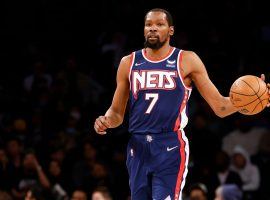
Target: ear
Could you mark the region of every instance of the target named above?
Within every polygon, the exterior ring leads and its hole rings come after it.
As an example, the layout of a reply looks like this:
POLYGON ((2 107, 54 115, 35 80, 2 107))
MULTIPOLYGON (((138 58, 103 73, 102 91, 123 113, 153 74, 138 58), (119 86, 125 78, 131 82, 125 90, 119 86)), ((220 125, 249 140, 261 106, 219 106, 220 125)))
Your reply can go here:
POLYGON ((170 36, 174 35, 174 26, 170 26, 169 29, 169 34, 170 36))
POLYGON ((170 28, 169 33, 171 37, 174 33, 174 26, 170 26, 170 28))

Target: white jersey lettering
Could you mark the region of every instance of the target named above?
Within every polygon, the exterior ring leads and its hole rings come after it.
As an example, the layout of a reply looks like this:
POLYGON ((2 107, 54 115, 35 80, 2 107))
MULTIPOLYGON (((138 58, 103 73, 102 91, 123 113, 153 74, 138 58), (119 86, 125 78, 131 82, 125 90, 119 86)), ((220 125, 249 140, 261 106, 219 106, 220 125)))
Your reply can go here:
POLYGON ((165 71, 151 70, 145 71, 147 70, 135 71, 135 69, 132 73, 132 86, 133 94, 137 95, 138 91, 142 90, 151 89, 158 89, 171 90, 175 88, 176 87, 176 83, 174 77, 177 77, 177 71, 165 71))

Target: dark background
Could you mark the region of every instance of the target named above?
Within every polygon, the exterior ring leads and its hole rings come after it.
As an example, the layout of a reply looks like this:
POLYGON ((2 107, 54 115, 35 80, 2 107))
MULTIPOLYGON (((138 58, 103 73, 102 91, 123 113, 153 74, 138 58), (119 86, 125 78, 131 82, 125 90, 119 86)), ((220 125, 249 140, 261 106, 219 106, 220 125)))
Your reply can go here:
MULTIPOLYGON (((58 161, 64 178, 59 181, 65 183, 63 187, 70 196, 76 188, 81 188, 89 194, 97 185, 104 185, 108 187, 115 199, 126 199, 129 193, 127 173, 125 167, 125 150, 129 135, 127 131, 127 121, 117 129, 109 130, 109 134, 101 137, 94 134, 93 124, 96 117, 105 113, 110 104, 115 87, 115 78, 117 67, 121 57, 143 47, 143 38, 144 15, 149 9, 160 7, 169 10, 173 17, 175 26, 175 34, 172 39, 172 45, 182 49, 195 51, 201 58, 205 65, 212 81, 223 95, 227 96, 231 85, 235 79, 242 75, 251 74, 259 76, 262 72, 266 74, 266 82, 270 77, 269 67, 270 35, 270 16, 265 1, 252 0, 190 1, 112 1, 106 0, 94 1, 79 0, 75 1, 61 0, 50 1, 45 0, 27 1, 2 1, 0 8, 1 23, 0 42, 0 148, 10 157, 7 148, 7 143, 15 138, 19 138, 22 151, 21 160, 28 149, 33 150, 48 177, 50 177, 49 167, 52 160, 58 161), (87 160, 85 143, 89 144, 92 153, 90 165, 79 165, 87 160), (76 172, 84 170, 85 180, 74 180, 76 172), (27 90, 25 84, 28 76, 36 77, 27 90), (63 158, 58 160, 53 157, 54 152, 63 152, 63 158), (100 165, 101 176, 96 176, 95 165, 100 165), (74 113, 79 114, 79 118, 73 115, 74 113), (41 78, 35 74, 42 74, 41 78)), ((190 122, 186 131, 191 143, 191 175, 192 173, 192 164, 199 162, 198 167, 203 162, 196 158, 196 153, 206 146, 213 147, 205 151, 207 167, 212 165, 214 153, 222 149, 223 138, 231 131, 235 129, 235 120, 249 118, 246 123, 254 127, 269 129, 269 111, 265 110, 256 116, 244 117, 238 113, 221 120, 213 114, 209 107, 194 89, 190 102, 190 122), (193 120, 199 116, 204 119, 204 131, 214 135, 198 136, 202 131, 193 120)), ((263 171, 269 164, 269 152, 266 152, 268 161, 262 163, 262 158, 256 154, 253 160, 260 168, 263 179, 259 190, 261 195, 255 198, 268 199, 265 188, 269 175, 263 171)), ((10 174, 0 180, 2 189, 12 194, 12 188, 18 188, 19 179, 15 180, 10 174)), ((194 183, 202 180, 191 177, 187 182, 187 188, 194 183)), ((6 174, 15 172, 13 168, 6 174)), ((51 186, 55 181, 51 178, 51 186)), ((24 166, 19 164, 18 169, 24 166)), ((22 172, 18 177, 23 177, 22 172)))

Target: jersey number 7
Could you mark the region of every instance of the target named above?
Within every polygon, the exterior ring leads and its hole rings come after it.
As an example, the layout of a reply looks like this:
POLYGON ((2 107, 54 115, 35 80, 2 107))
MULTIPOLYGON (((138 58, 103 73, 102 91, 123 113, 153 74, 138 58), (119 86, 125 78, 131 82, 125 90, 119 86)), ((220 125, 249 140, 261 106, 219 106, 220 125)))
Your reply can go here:
POLYGON ((145 113, 147 114, 151 114, 150 113, 157 101, 159 97, 159 94, 157 93, 146 93, 145 96, 145 100, 149 100, 152 99, 152 100, 149 105, 145 113))

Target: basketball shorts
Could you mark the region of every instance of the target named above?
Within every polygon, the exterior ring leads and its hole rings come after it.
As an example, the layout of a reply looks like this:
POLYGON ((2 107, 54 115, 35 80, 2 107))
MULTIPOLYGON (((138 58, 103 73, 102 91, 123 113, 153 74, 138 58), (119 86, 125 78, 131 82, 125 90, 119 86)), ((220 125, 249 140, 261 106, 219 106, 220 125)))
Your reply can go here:
POLYGON ((189 150, 188 141, 183 131, 179 131, 177 132, 172 132, 156 134, 148 134, 144 135, 140 134, 132 134, 127 149, 127 159, 126 163, 129 175, 129 182, 131 193, 131 200, 182 200, 182 190, 184 186, 187 173, 187 169, 189 150))

